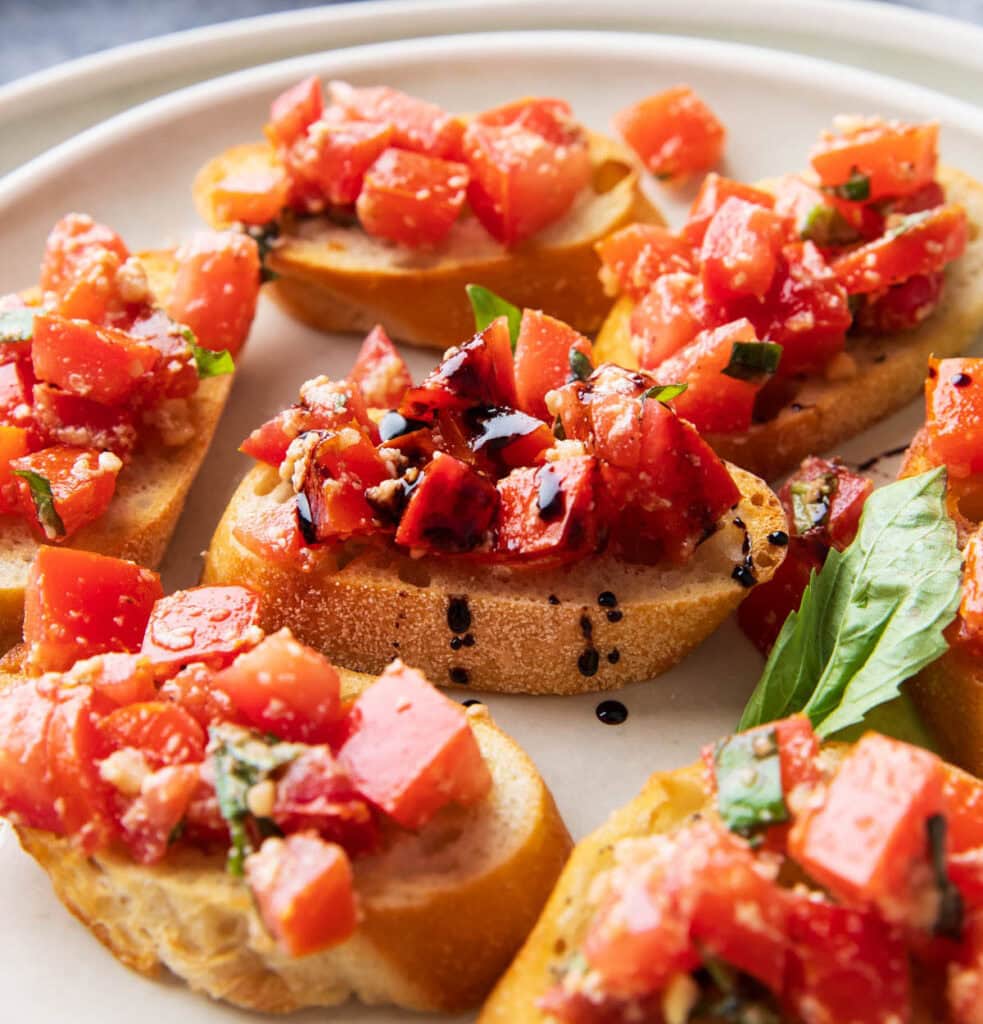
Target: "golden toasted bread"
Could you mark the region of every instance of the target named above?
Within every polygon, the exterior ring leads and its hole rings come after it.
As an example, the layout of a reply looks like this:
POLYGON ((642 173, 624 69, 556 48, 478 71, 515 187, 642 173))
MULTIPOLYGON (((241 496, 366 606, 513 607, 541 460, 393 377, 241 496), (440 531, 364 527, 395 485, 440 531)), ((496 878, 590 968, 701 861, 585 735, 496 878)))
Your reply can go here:
MULTIPOLYGON (((168 447, 153 438, 142 445, 118 477, 115 495, 106 513, 74 535, 65 545, 132 560, 155 569, 162 559, 192 483, 205 456, 231 389, 232 375, 202 379, 194 396, 189 400, 189 413, 195 429, 190 441, 177 447, 168 447)), ((26 522, 15 516, 0 517, 0 650, 19 640, 23 615, 24 587, 39 541, 26 522)), ((158 302, 165 302, 173 286, 176 264, 170 251, 158 251, 139 254, 158 302)))
MULTIPOLYGON (((414 345, 444 349, 472 333, 473 317, 464 286, 479 283, 519 306, 540 309, 586 333, 596 331, 611 305, 598 278, 600 264, 593 245, 614 230, 636 221, 662 223, 662 217, 643 195, 636 165, 626 149, 611 139, 591 134, 592 184, 563 218, 523 244, 508 249, 493 239, 473 216, 457 223, 446 240, 431 250, 410 250, 369 237, 359 226, 341 226, 324 217, 286 220, 265 265, 278 276, 268 291, 288 313, 324 331, 365 332, 380 322, 394 338, 414 345)), ((203 166, 194 183, 194 199, 200 214, 210 225, 227 227, 215 213, 214 188, 222 180, 253 168, 274 166, 275 153, 265 142, 235 146, 203 166)))
POLYGON ((776 496, 758 479, 731 466, 743 498, 685 566, 639 566, 604 557, 589 558, 564 569, 521 569, 473 564, 461 559, 429 557, 416 559, 372 549, 342 564, 330 558, 308 572, 295 565, 268 563, 242 545, 233 534, 236 522, 292 496, 273 468, 259 465, 247 473, 226 510, 208 550, 203 578, 207 583, 234 582, 252 585, 262 594, 261 625, 269 631, 288 625, 302 641, 325 652, 333 661, 361 671, 380 672, 396 655, 421 668, 433 682, 504 692, 571 693, 609 689, 654 676, 670 668, 711 633, 736 608, 746 591, 731 575, 742 561, 746 535, 757 580, 769 580, 785 552, 767 541, 769 534, 784 527, 784 516, 776 496))
MULTIPOLYGON (((807 454, 826 451, 897 410, 917 395, 924 380, 929 356, 953 356, 967 349, 983 325, 983 289, 980 285, 983 266, 983 185, 959 171, 942 167, 938 179, 945 187, 948 201, 965 206, 970 226, 970 238, 965 254, 947 269, 945 290, 940 305, 930 317, 913 331, 875 338, 849 337, 847 351, 855 363, 855 372, 841 379, 806 378, 790 402, 774 417, 740 434, 706 434, 707 439, 719 454, 770 481, 798 464, 807 454)), ((620 297, 601 329, 595 347, 595 359, 637 368, 630 336, 631 298, 620 297)))

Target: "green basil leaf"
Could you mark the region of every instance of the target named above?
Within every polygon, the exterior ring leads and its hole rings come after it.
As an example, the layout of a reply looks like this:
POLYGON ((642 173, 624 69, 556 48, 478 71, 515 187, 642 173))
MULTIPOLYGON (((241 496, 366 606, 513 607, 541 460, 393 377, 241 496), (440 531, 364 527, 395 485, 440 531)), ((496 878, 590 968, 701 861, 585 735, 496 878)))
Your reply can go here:
POLYGON ((575 346, 571 346, 569 350, 569 365, 572 376, 572 380, 586 381, 593 372, 594 368, 589 358, 579 349, 575 346))
POLYGON ((890 484, 874 492, 866 503, 856 540, 843 552, 832 549, 821 572, 811 578, 798 611, 788 617, 738 727, 744 730, 804 709, 820 736, 828 737, 860 721, 871 710, 897 697, 900 685, 948 649, 943 631, 955 617, 961 593, 961 558, 954 525, 945 508, 945 469, 940 468, 890 484))
POLYGON ((677 384, 659 385, 654 386, 647 391, 642 396, 643 400, 652 399, 659 401, 666 404, 686 391, 688 387, 688 383, 675 383, 677 384))
POLYGON ((774 729, 759 729, 753 732, 739 733, 719 742, 713 752, 714 769, 717 779, 717 808, 724 823, 730 830, 746 836, 756 829, 788 820, 788 811, 782 786, 782 767, 778 752, 778 740, 774 729))
POLYGON ((465 288, 474 313, 476 330, 480 332, 486 329, 493 321, 502 316, 506 317, 508 323, 511 345, 514 352, 516 346, 522 317, 521 310, 483 286, 470 284, 465 288))
POLYGON ((870 178, 855 167, 846 182, 839 185, 828 187, 827 191, 839 198, 855 202, 862 202, 868 200, 870 196, 870 178))
POLYGON ((196 336, 190 328, 182 325, 181 334, 191 347, 196 366, 199 379, 204 379, 233 373, 235 369, 234 361, 228 350, 214 351, 198 345, 196 336))
POLYGON ((29 308, 20 308, 0 312, 0 343, 19 343, 28 341, 32 339, 34 330, 34 319, 37 311, 29 308))
POLYGON ((800 239, 811 241, 821 247, 845 245, 859 240, 859 233, 836 207, 823 203, 818 203, 808 211, 799 228, 800 239))
POLYGON ((14 475, 24 480, 28 483, 39 522, 48 539, 53 539, 64 536, 66 531, 62 520, 56 508, 50 483, 45 477, 31 470, 14 470, 14 475))
POLYGON ((722 372, 730 377, 748 381, 755 380, 763 376, 773 374, 778 368, 782 354, 782 345, 771 342, 734 342, 729 362, 722 372))
POLYGON ((566 436, 565 429, 559 415, 554 419, 553 430, 554 437, 558 440, 565 440, 566 436))
POLYGON ((802 536, 825 525, 829 517, 830 505, 837 486, 837 477, 833 474, 824 474, 823 476, 809 480, 793 482, 790 488, 792 502, 793 520, 796 534, 802 536))
POLYGON ((242 230, 257 243, 261 269, 260 274, 261 282, 265 283, 277 279, 278 275, 267 267, 267 258, 276 246, 280 235, 280 223, 274 220, 261 225, 243 225, 242 230))

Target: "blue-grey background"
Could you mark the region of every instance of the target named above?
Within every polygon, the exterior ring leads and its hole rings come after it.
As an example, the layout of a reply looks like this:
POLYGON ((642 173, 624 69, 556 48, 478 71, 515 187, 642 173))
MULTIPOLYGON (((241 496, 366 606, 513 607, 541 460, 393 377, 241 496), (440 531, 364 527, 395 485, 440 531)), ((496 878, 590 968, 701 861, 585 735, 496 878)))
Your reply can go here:
MULTIPOLYGON (((94 51, 175 31, 258 14, 323 5, 331 0, 0 0, 0 83, 94 51)), ((983 23, 983 0, 891 0, 898 4, 983 23)))

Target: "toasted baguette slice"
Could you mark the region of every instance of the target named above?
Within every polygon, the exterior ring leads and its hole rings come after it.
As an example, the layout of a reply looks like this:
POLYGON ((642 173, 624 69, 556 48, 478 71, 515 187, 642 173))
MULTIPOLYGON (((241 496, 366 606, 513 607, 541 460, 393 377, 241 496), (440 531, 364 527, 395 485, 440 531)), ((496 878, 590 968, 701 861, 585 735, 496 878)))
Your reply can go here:
MULTIPOLYGON (((527 755, 492 722, 484 705, 469 710, 474 733, 494 779, 489 798, 471 808, 448 807, 417 834, 399 833, 383 853, 355 861, 355 884, 363 916, 356 932, 346 943, 313 955, 293 959, 279 950, 262 926, 246 884, 226 873, 223 857, 175 849, 162 864, 147 868, 110 852, 88 857, 66 840, 34 829, 17 828, 22 845, 46 870, 60 899, 124 965, 151 976, 165 966, 199 992, 257 1011, 280 1014, 306 1007, 338 1005, 353 996, 369 1004, 393 1004, 415 1010, 458 1012, 478 1005, 501 975, 533 925, 573 845, 548 790, 527 755)), ((353 697, 374 679, 342 671, 343 693, 353 697)))
POLYGON ((291 496, 274 469, 258 465, 246 475, 227 508, 206 555, 205 583, 234 582, 252 585, 262 594, 261 625, 271 631, 287 624, 302 641, 325 652, 335 662, 362 671, 380 672, 396 655, 419 667, 438 685, 454 683, 500 692, 570 693, 609 689, 665 672, 717 628, 747 592, 731 575, 741 561, 745 531, 732 520, 744 520, 757 580, 769 579, 785 550, 769 544, 768 533, 784 528, 784 516, 776 496, 756 477, 730 466, 743 495, 739 503, 685 566, 637 566, 606 557, 590 558, 565 569, 513 569, 478 565, 454 558, 413 559, 372 549, 341 565, 331 560, 310 571, 265 561, 242 546, 232 533, 238 520, 291 496), (613 592, 620 616, 599 605, 599 594, 613 592))
MULTIPOLYGON (((232 375, 203 379, 189 404, 195 430, 192 439, 182 446, 169 448, 154 440, 142 446, 118 476, 116 493, 104 515, 78 532, 67 542, 67 546, 132 560, 154 569, 160 564, 193 481, 204 458, 231 389, 232 375)), ((18 517, 0 517, 0 650, 18 641, 23 616, 24 588, 39 542, 29 526, 18 517)), ((172 289, 177 267, 170 251, 158 251, 139 254, 157 299, 164 302, 172 289)))
MULTIPOLYGON (((325 331, 364 332, 381 322, 393 337, 413 345, 445 349, 471 334, 474 318, 464 289, 469 282, 484 285, 520 307, 540 308, 584 333, 596 331, 611 305, 597 277, 600 264, 593 245, 614 230, 636 221, 662 222, 662 217, 644 196, 634 160, 625 148, 604 136, 591 135, 590 144, 594 171, 592 185, 564 218, 525 243, 509 250, 492 239, 473 216, 457 223, 446 240, 434 249, 414 251, 371 238, 361 228, 340 226, 323 217, 288 221, 265 264, 278 275, 269 292, 290 315, 325 331)), ((276 157, 266 143, 238 145, 215 158, 201 169, 194 184, 194 200, 201 216, 211 225, 219 227, 212 192, 219 181, 252 168, 273 166, 276 157)))
MULTIPOLYGON (((953 356, 966 350, 983 325, 983 185, 959 171, 943 167, 938 174, 950 201, 965 206, 970 226, 970 238, 965 254, 947 270, 945 291, 938 309, 917 329, 901 334, 875 338, 849 338, 847 350, 856 363, 856 373, 845 379, 806 378, 790 404, 773 419, 754 425, 744 434, 705 434, 707 439, 721 456, 769 480, 796 466, 807 454, 823 452, 855 435, 906 404, 921 390, 929 356, 953 356)), ((638 365, 630 341, 630 317, 635 304, 624 296, 615 305, 600 332, 595 347, 596 361, 613 361, 634 369, 638 365)))

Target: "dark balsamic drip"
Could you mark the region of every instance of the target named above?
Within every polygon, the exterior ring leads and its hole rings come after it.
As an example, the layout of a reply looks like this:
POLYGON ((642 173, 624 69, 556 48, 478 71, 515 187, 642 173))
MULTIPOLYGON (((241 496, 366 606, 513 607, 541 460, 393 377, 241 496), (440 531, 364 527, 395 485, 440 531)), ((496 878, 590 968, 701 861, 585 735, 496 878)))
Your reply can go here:
POLYGON ((601 723, 608 725, 621 725, 628 719, 628 710, 624 704, 616 700, 606 700, 598 704, 595 711, 596 716, 601 723))
POLYGON ((735 517, 732 521, 733 525, 739 529, 746 530, 746 526, 743 520, 739 517, 735 517))
POLYGON ((559 598, 555 594, 550 594, 547 599, 550 605, 557 606, 561 603, 559 598))
POLYGON ((408 418, 395 411, 390 411, 385 414, 379 424, 379 432, 380 438, 383 443, 427 427, 425 422, 408 418))
POLYGON ((317 533, 309 502, 305 494, 301 492, 296 495, 296 512, 299 530, 306 544, 311 545, 317 543, 317 533))
POLYGON ((617 606, 618 602, 616 595, 610 591, 603 591, 598 596, 597 601, 598 605, 604 608, 613 608, 617 606))
POLYGON ((470 681, 470 677, 468 671, 464 668, 460 666, 454 666, 449 671, 449 676, 452 682, 459 685, 467 685, 470 681))
POLYGON ((972 383, 972 379, 970 375, 959 371, 950 378, 950 383, 957 388, 963 388, 968 386, 972 383))
POLYGON ((474 435, 470 443, 471 449, 475 452, 486 450, 493 452, 504 448, 542 428, 543 422, 523 412, 507 408, 486 407, 475 410, 466 415, 474 435))
POLYGON ((887 353, 879 353, 874 359, 875 364, 881 364, 885 362, 887 358, 887 353))
POLYGON ((564 509, 564 496, 559 478, 551 466, 546 466, 540 472, 540 481, 537 501, 540 518, 546 521, 554 520, 562 516, 564 509))
POLYGON ((903 445, 886 451, 872 457, 866 460, 858 465, 858 470, 862 472, 866 472, 875 466, 883 459, 897 456, 907 452, 907 446, 903 445))
POLYGON ((790 407, 791 411, 795 412, 799 412, 803 410, 803 405, 798 402, 793 402, 790 407))
POLYGON ((620 659, 620 652, 616 647, 607 654, 607 658, 608 662, 612 664, 616 664, 620 659))
POLYGON ((757 583, 757 579, 753 571, 752 567, 746 564, 734 566, 731 576, 736 581, 746 588, 751 588, 757 583))
POLYGON ((928 375, 929 379, 935 379, 937 376, 937 371, 935 367, 930 366, 928 371, 928 375))
POLYGON ((596 648, 592 647, 587 647, 581 654, 578 659, 578 669, 583 676, 590 677, 595 675, 598 670, 600 661, 599 654, 596 648))
POLYGON ((474 646, 476 641, 472 633, 467 633, 462 639, 462 644, 465 648, 469 648, 474 646))
POLYGON ((463 639, 460 637, 455 635, 450 639, 449 643, 450 649, 456 651, 460 649, 463 645, 463 639))
POLYGON ((749 534, 745 529, 744 537, 742 543, 742 552, 745 556, 749 555, 751 548, 751 542, 749 534))
POLYGON ((446 619, 448 627, 453 633, 462 634, 467 633, 473 623, 467 597, 451 597, 448 602, 446 619))
POLYGON ((779 530, 768 534, 767 539, 773 546, 783 547, 787 546, 789 542, 789 535, 784 531, 779 530))
POLYGON ((585 614, 580 617, 580 628, 583 635, 586 640, 591 640, 593 632, 593 625, 591 620, 588 615, 585 614))
POLYGON ((477 699, 470 698, 461 702, 463 707, 470 707, 476 705, 481 705, 483 702, 477 699))
POLYGON ((610 623, 617 623, 621 621, 623 617, 623 611, 616 609, 612 610, 609 610, 606 615, 607 619, 610 623))

